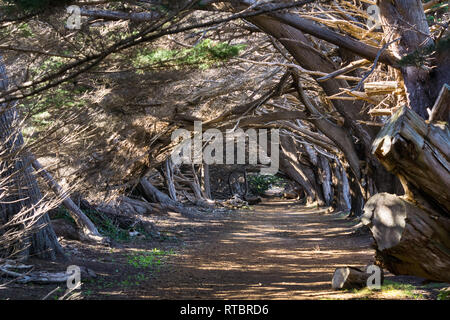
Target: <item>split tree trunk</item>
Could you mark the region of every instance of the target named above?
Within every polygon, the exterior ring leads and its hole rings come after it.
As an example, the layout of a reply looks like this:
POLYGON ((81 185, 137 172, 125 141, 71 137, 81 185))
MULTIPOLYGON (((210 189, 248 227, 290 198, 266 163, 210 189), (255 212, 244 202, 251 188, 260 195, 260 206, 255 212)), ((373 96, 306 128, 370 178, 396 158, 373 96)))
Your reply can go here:
POLYGON ((372 152, 387 169, 398 176, 406 193, 403 197, 383 193, 373 196, 366 204, 362 222, 370 228, 376 243, 376 256, 380 263, 393 273, 418 276, 437 281, 450 281, 450 164, 450 136, 448 125, 438 125, 428 124, 412 110, 405 107, 394 114, 378 135, 373 144, 372 152))
POLYGON ((319 155, 319 159, 320 167, 319 173, 320 177, 319 178, 321 183, 325 204, 326 206, 330 206, 332 203, 333 199, 333 195, 332 180, 331 171, 328 159, 325 156, 319 155))
POLYGON ((381 265, 394 274, 419 276, 434 281, 450 282, 450 219, 439 212, 430 208, 424 207, 402 197, 385 193, 379 193, 369 199, 365 207, 365 211, 361 221, 370 228, 376 243, 376 258, 381 265))
POLYGON ((428 124, 411 109, 404 107, 393 115, 377 136, 372 147, 372 152, 385 167, 399 177, 407 193, 412 199, 416 191, 429 201, 448 213, 450 209, 450 135, 448 125, 440 125, 428 124))
POLYGON ((351 209, 351 203, 350 190, 346 172, 339 161, 337 161, 333 169, 333 183, 335 191, 336 203, 336 209, 340 211, 349 212, 351 209))

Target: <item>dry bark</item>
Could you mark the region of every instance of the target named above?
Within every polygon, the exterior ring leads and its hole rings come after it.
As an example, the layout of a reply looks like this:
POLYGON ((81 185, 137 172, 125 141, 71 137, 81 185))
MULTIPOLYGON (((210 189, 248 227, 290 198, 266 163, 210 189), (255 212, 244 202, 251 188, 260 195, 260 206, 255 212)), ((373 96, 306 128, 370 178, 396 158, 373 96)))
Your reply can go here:
POLYGON ((370 274, 353 267, 341 267, 336 269, 333 275, 332 282, 332 288, 336 290, 347 289, 359 289, 365 287, 370 274))
MULTIPOLYGON (((26 217, 34 220, 33 224, 22 222, 17 226, 18 238, 8 245, 8 254, 17 253, 20 258, 27 259, 31 254, 44 259, 54 259, 58 256, 64 257, 64 253, 49 222, 50 220, 47 213, 38 212, 36 205, 42 198, 36 179, 32 172, 30 160, 23 151, 24 140, 22 134, 17 127, 19 120, 19 114, 15 106, 0 104, 0 146, 2 154, 0 165, 0 180, 6 179, 6 183, 1 187, 10 190, 0 201, 0 225, 9 221, 24 210, 29 210, 26 217)), ((5 66, 0 55, 0 92, 8 90, 8 79, 5 66)))
POLYGON ((440 207, 448 213, 450 209, 450 167, 450 134, 448 126, 440 126, 432 124, 428 124, 413 111, 409 108, 403 107, 394 114, 376 138, 372 147, 372 152, 389 171, 393 172, 400 178, 406 192, 412 196, 416 188, 429 201, 440 207))
MULTIPOLYGON (((333 275, 332 282, 332 288, 336 290, 347 289, 360 289, 365 287, 368 285, 368 281, 372 274, 369 270, 369 265, 365 268, 365 272, 357 268, 346 266, 348 267, 341 267, 336 269, 333 275)), ((381 269, 380 280, 380 286, 384 279, 384 275, 381 269)))
POLYGON ((404 198, 382 192, 370 198, 366 205, 362 222, 370 228, 376 242, 377 258, 387 269, 395 274, 409 274, 436 281, 450 281, 450 257, 450 162, 450 134, 447 125, 428 124, 411 109, 404 107, 397 111, 381 131, 373 143, 372 151, 383 165, 398 176, 406 193, 404 198))
POLYGON ((282 169, 289 177, 300 185, 305 192, 306 196, 306 202, 309 204, 313 203, 316 199, 316 195, 313 191, 313 186, 308 178, 299 166, 298 162, 297 151, 291 137, 281 136, 280 139, 281 144, 280 163, 282 169))
POLYGON ((380 264, 394 274, 413 275, 436 281, 450 282, 450 219, 432 208, 423 206, 405 199, 405 198, 385 193, 379 193, 369 199, 365 206, 362 222, 369 227, 376 243, 376 258, 380 264))
POLYGON ((438 97, 434 105, 429 119, 431 121, 429 122, 444 121, 450 123, 450 86, 446 83, 442 88, 438 97))
MULTIPOLYGON (((396 0, 395 2, 387 0, 379 0, 378 4, 384 32, 389 37, 385 40, 389 42, 394 41, 390 47, 393 53, 399 58, 416 53, 420 54, 420 50, 435 45, 432 39, 426 17, 421 0, 396 0)), ((401 70, 408 100, 408 105, 424 119, 428 118, 428 114, 427 109, 431 109, 443 85, 450 82, 448 49, 441 53, 437 52, 433 57, 433 68, 426 68, 422 65, 410 64, 401 64, 401 70)))

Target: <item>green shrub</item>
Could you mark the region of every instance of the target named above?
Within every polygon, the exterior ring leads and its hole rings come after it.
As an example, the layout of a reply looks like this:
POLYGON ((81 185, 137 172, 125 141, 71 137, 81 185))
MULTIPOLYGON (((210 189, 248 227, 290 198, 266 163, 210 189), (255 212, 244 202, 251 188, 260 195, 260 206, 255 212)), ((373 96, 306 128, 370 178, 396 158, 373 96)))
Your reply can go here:
POLYGON ((284 179, 278 176, 274 175, 249 175, 248 178, 249 188, 252 193, 257 194, 262 194, 273 186, 284 187, 286 183, 284 179))
POLYGON ((161 265, 163 257, 174 254, 174 251, 172 250, 166 251, 155 248, 150 251, 143 251, 133 254, 128 257, 128 263, 133 266, 137 268, 145 268, 157 266, 161 265))
POLYGON ((197 67, 201 69, 207 69, 218 63, 239 55, 240 51, 246 47, 242 44, 236 45, 230 45, 226 43, 215 43, 209 39, 206 39, 195 46, 191 48, 183 49, 176 49, 172 50, 166 49, 161 49, 151 50, 145 49, 140 51, 133 60, 133 66, 138 69, 156 67, 167 67, 172 68, 189 67, 197 67))

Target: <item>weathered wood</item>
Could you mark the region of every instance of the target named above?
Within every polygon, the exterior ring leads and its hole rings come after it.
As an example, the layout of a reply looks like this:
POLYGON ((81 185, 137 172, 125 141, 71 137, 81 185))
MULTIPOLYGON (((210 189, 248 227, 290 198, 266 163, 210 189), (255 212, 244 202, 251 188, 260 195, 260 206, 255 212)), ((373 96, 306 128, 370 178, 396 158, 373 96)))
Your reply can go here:
POLYGON ((305 191, 307 204, 311 204, 316 200, 316 196, 313 191, 314 189, 309 179, 301 169, 299 166, 295 148, 291 137, 281 136, 280 139, 281 144, 280 163, 282 169, 289 177, 300 185, 303 189, 305 191))
MULTIPOLYGON (((2 225, 22 215, 22 222, 16 226, 2 231, 0 239, 1 246, 0 250, 6 249, 8 255, 15 254, 25 260, 31 255, 45 259, 54 259, 58 256, 65 259, 64 251, 59 243, 53 230, 49 224, 50 220, 45 210, 39 210, 38 205, 42 199, 36 178, 32 171, 30 160, 24 152, 24 140, 20 128, 20 114, 14 104, 0 104, 0 152, 1 156, 0 167, 0 180, 4 182, 0 187, 2 191, 0 197, 0 224, 2 225), (7 237, 5 233, 14 236, 7 237)), ((0 54, 0 93, 7 91, 9 83, 6 68, 0 54)))
POLYGON ((358 289, 366 287, 367 281, 371 274, 365 272, 353 267, 341 267, 336 269, 333 275, 332 282, 332 288, 336 290, 351 289, 358 289))
POLYGON ((33 167, 38 174, 46 182, 49 187, 57 195, 63 199, 63 205, 67 208, 70 215, 74 220, 78 228, 79 232, 80 240, 92 241, 96 242, 107 243, 108 239, 101 235, 94 224, 92 222, 71 199, 61 186, 54 180, 52 176, 48 171, 44 169, 37 159, 31 156, 30 155, 31 162, 33 167))
MULTIPOLYGON (((396 56, 403 57, 412 54, 417 50, 425 48, 430 45, 434 45, 421 0, 398 0, 394 1, 386 0, 378 0, 377 4, 380 10, 380 17, 383 27, 386 43, 392 42, 388 49, 396 56), (414 28, 410 27, 414 24, 414 28)), ((441 66, 435 65, 432 73, 426 68, 412 64, 407 65, 401 64, 401 71, 408 101, 408 105, 424 119, 428 119, 427 109, 432 107, 442 85, 448 75, 442 75, 440 72, 441 66)))
POLYGON ((364 91, 368 96, 383 95, 391 93, 398 89, 398 82, 396 81, 380 81, 378 82, 370 82, 364 83, 364 91))
POLYGON ((183 206, 181 203, 173 200, 167 195, 159 190, 150 183, 146 177, 142 177, 140 180, 140 185, 144 194, 148 200, 152 200, 156 202, 159 202, 164 209, 170 210, 181 213, 187 216, 194 215, 197 211, 194 209, 183 206))
POLYGON ((158 202, 162 204, 165 204, 174 206, 178 206, 178 203, 170 198, 169 196, 159 190, 155 187, 144 177, 140 179, 140 184, 143 190, 145 195, 149 200, 153 200, 154 202, 158 202))
POLYGON ((91 208, 108 214, 140 215, 157 214, 166 214, 159 204, 149 202, 130 198, 125 196, 121 196, 121 197, 114 201, 109 203, 104 203, 98 206, 91 208))
POLYGON ((376 258, 380 264, 394 274, 413 275, 436 281, 450 282, 450 219, 430 206, 424 206, 401 197, 386 193, 379 193, 369 199, 364 208, 364 214, 361 219, 362 223, 370 228, 376 245, 376 258))
POLYGON ((203 189, 207 199, 212 199, 211 192, 210 177, 209 170, 209 166, 207 163, 203 163, 202 166, 202 173, 203 189))
POLYGON ((324 197, 325 205, 329 207, 332 203, 333 197, 333 193, 331 172, 329 162, 327 158, 325 156, 319 155, 320 170, 319 171, 319 177, 321 184, 324 197))
MULTIPOLYGON (((20 273, 9 269, 31 269, 33 266, 10 264, 4 264, 0 266, 0 273, 6 275, 6 276, 15 278, 16 282, 24 284, 29 283, 45 284, 56 283, 64 283, 73 275, 75 271, 71 272, 56 272, 36 271, 24 273, 20 273)), ((80 272, 83 279, 93 278, 97 277, 96 273, 90 269, 84 267, 80 267, 80 272)))
POLYGON ((165 162, 165 167, 164 174, 169 194, 172 200, 177 201, 176 189, 175 188, 173 179, 173 175, 172 162, 170 158, 167 158, 165 162))
POLYGON ((429 117, 430 122, 443 121, 450 123, 450 87, 448 84, 444 84, 434 105, 431 112, 430 119, 429 117))
POLYGON ((345 74, 355 70, 371 63, 369 60, 365 59, 359 59, 361 60, 354 61, 350 63, 346 66, 340 69, 330 73, 327 75, 319 78, 316 80, 320 82, 324 81, 337 77, 337 76, 345 74))
POLYGON ((351 210, 351 202, 350 189, 346 173, 340 161, 336 161, 336 163, 333 169, 333 184, 335 187, 336 193, 335 191, 336 203, 336 209, 341 211, 348 212, 351 210))
POLYGON ((372 148, 372 152, 387 169, 399 177, 407 193, 411 193, 411 189, 416 188, 427 200, 436 204, 449 214, 450 208, 450 134, 448 126, 439 126, 428 124, 411 109, 403 107, 394 114, 375 139, 372 148))

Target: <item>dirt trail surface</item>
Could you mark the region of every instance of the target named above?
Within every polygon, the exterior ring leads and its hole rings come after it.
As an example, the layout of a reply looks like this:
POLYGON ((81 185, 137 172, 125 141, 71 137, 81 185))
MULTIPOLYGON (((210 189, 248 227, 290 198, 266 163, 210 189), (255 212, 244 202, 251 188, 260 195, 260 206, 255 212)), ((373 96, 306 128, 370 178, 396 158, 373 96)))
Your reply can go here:
POLYGON ((370 239, 367 235, 361 236, 350 235, 352 222, 334 214, 325 214, 325 210, 309 209, 301 206, 274 202, 256 206, 253 211, 232 214, 232 220, 220 221, 196 240, 173 261, 171 267, 161 272, 151 287, 141 292, 136 292, 136 297, 148 298, 189 299, 295 299, 315 298, 335 293, 330 290, 331 277, 335 268, 339 266, 350 265, 360 266, 369 263, 373 253, 370 247, 370 239))
MULTIPOLYGON (((77 299, 336 299, 435 298, 438 291, 427 290, 418 292, 408 289, 407 296, 394 290, 384 293, 367 292, 363 295, 350 291, 344 292, 331 290, 331 278, 336 267, 347 266, 363 267, 372 261, 371 237, 367 234, 355 233, 352 227, 357 222, 347 219, 343 214, 329 213, 326 209, 308 208, 295 203, 278 201, 260 204, 249 210, 227 213, 201 213, 189 218, 176 213, 165 216, 153 216, 147 217, 162 231, 159 239, 144 239, 127 242, 111 247, 94 246, 76 241, 61 240, 66 252, 72 258, 65 262, 53 262, 31 261, 36 270, 61 271, 73 264, 86 267, 94 271, 97 276, 90 279, 83 278, 82 288, 72 298, 77 299)), ((55 285, 21 284, 13 283, 2 287, 0 277, 0 299, 61 299, 65 294, 65 284, 55 285)), ((418 285, 417 279, 387 276, 391 279, 401 283, 418 285)))

